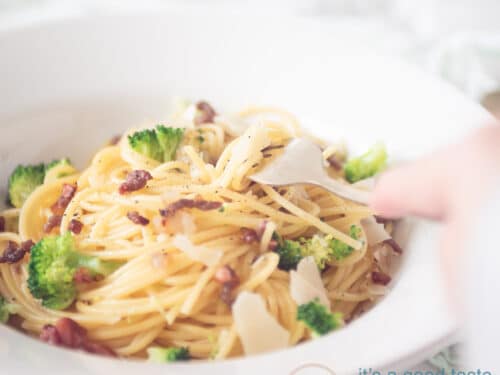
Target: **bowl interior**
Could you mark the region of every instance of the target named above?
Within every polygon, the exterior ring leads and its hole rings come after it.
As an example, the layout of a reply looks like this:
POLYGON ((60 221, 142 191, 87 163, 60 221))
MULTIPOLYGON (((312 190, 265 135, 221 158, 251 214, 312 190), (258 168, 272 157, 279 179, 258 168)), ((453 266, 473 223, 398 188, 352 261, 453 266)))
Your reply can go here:
MULTIPOLYGON (((251 104, 280 106, 296 114, 307 129, 328 140, 345 139, 353 152, 361 150, 378 140, 383 140, 395 159, 412 159, 461 134, 489 118, 482 109, 466 100, 453 89, 402 63, 372 53, 347 35, 324 24, 295 19, 260 19, 218 15, 165 13, 98 17, 73 19, 0 34, 0 99, 2 103, 0 110, 0 180, 5 181, 16 164, 69 156, 82 168, 97 148, 113 135, 144 121, 159 121, 165 118, 169 98, 173 96, 206 99, 225 112, 251 104)), ((358 368, 385 366, 444 340, 455 328, 455 323, 446 306, 437 253, 437 230, 432 224, 413 221, 411 234, 399 228, 396 235, 405 245, 406 257, 392 291, 378 306, 347 328, 327 337, 285 351, 218 363, 206 363, 169 366, 173 373, 186 374, 226 372, 253 373, 263 366, 284 374, 306 363, 321 363, 338 373, 357 372, 358 368)), ((1 327, 0 357, 4 366, 17 366, 22 362, 27 371, 34 368, 54 371, 49 364, 58 361, 57 371, 75 373, 103 373, 114 370, 128 375, 146 368, 150 374, 163 373, 164 369, 152 365, 111 361, 47 347, 1 327)))

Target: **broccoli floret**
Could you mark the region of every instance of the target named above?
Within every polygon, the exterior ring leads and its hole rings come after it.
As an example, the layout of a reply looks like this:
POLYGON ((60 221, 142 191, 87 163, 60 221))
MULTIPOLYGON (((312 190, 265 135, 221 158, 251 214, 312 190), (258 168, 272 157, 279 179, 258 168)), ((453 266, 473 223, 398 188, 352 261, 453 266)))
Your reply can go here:
MULTIPOLYGON (((276 235, 273 238, 278 240, 278 246, 275 250, 280 257, 278 267, 284 270, 294 269, 303 257, 313 256, 319 269, 323 270, 327 264, 335 260, 341 260, 350 255, 354 249, 348 245, 330 235, 323 236, 319 235, 315 235, 308 239, 302 238, 298 240, 283 240, 276 235)), ((359 227, 352 225, 350 229, 350 236, 354 239, 358 239, 361 231, 359 227)))
MULTIPOLYGON (((337 260, 341 260, 347 257, 352 253, 354 249, 350 246, 341 241, 330 236, 326 236, 329 242, 330 255, 337 260)), ((360 227, 352 225, 349 232, 350 237, 354 239, 359 239, 361 231, 360 227)))
POLYGON ((153 362, 159 363, 174 362, 174 361, 189 360, 190 358, 190 354, 188 349, 183 347, 178 348, 176 347, 169 347, 165 348, 159 347, 152 347, 147 349, 148 355, 149 360, 153 362))
POLYGON ((174 159, 178 147, 183 137, 184 129, 178 128, 166 127, 162 125, 157 125, 155 129, 149 129, 136 132, 128 137, 130 147, 135 151, 145 156, 160 162, 167 162, 174 159))
POLYGON ((35 165, 20 165, 16 167, 10 176, 8 181, 9 201, 14 207, 20 208, 29 196, 37 187, 43 183, 45 172, 45 168, 44 164, 39 164, 35 165))
POLYGON ((370 177, 381 171, 385 168, 387 160, 387 153, 384 145, 379 143, 373 146, 372 148, 362 155, 358 157, 350 159, 344 166, 345 178, 351 183, 370 177))
POLYGON ((163 151, 163 162, 174 161, 176 152, 182 140, 185 129, 179 128, 166 127, 162 125, 158 125, 156 128, 156 133, 159 144, 163 151))
POLYGON ((69 158, 64 158, 60 159, 57 159, 52 161, 46 165, 46 171, 47 171, 57 166, 72 166, 72 164, 69 158))
POLYGON ((289 270, 295 268, 300 260, 303 258, 303 250, 301 245, 298 241, 290 240, 283 240, 278 246, 275 250, 279 256, 279 261, 278 268, 285 270, 289 270))
POLYGON ((128 137, 130 147, 135 151, 145 156, 158 161, 162 161, 163 153, 162 149, 160 147, 157 138, 155 129, 146 129, 148 130, 139 131, 128 137))
POLYGON ((9 177, 8 188, 9 191, 8 198, 9 203, 18 208, 22 206, 28 197, 39 185, 43 184, 45 178, 46 172, 55 167, 65 166, 64 170, 56 176, 57 178, 69 175, 69 171, 74 172, 74 168, 68 158, 62 158, 64 159, 55 160, 45 165, 42 163, 35 165, 18 165, 9 177))
POLYGON ((47 176, 47 172, 54 170, 56 174, 52 177, 59 178, 67 176, 68 176, 76 172, 76 170, 71 163, 70 159, 68 158, 61 158, 63 159, 54 160, 46 165, 46 169, 45 171, 47 176))
POLYGON ((314 259, 319 269, 323 270, 328 262, 331 258, 332 249, 329 246, 329 240, 328 240, 331 236, 324 237, 319 235, 315 235, 307 240, 301 238, 302 246, 302 257, 313 256, 314 259))
POLYGON ((13 314, 17 313, 18 307, 18 305, 11 303, 10 303, 2 296, 0 296, 0 323, 6 323, 8 320, 11 314, 13 314))
POLYGON ((42 305, 49 308, 58 310, 66 308, 73 302, 77 295, 77 289, 74 280, 75 271, 80 268, 84 268, 88 270, 91 276, 103 275, 104 276, 108 275, 121 265, 119 263, 107 261, 103 261, 98 258, 77 252, 72 235, 68 232, 60 236, 48 237, 44 238, 32 247, 28 268, 29 272, 28 283, 29 290, 34 297, 42 300, 42 305))
POLYGON ((331 313, 328 308, 320 303, 318 299, 316 299, 308 303, 298 306, 297 313, 297 320, 304 322, 307 327, 311 330, 314 337, 324 335, 344 325, 343 318, 341 313, 331 313))

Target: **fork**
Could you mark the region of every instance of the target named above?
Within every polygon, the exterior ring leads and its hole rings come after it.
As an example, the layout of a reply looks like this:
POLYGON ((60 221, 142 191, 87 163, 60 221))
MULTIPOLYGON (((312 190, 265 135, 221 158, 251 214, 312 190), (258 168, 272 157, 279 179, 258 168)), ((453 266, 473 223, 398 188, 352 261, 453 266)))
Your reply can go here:
POLYGON ((278 156, 270 163, 260 171, 248 177, 258 183, 275 186, 281 186, 297 184, 310 184, 319 186, 341 197, 364 205, 368 205, 371 193, 357 188, 329 177, 323 166, 323 158, 322 153, 319 147, 311 141, 303 138, 297 138, 292 141, 284 148, 284 152, 278 156))

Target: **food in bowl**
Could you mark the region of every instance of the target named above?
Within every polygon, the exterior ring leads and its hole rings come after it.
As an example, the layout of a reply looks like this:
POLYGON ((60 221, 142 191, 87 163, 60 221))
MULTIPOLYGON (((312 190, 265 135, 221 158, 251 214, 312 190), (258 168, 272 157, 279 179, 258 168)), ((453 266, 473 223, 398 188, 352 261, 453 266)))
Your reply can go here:
MULTIPOLYGON (((183 103, 165 124, 146 125, 114 138, 94 155, 88 167, 79 173, 68 158, 19 166, 10 175, 8 198, 12 207, 2 212, 0 222, 3 253, 0 258, 0 319, 52 344, 104 355, 150 359, 159 362, 195 359, 221 359, 285 348, 329 333, 344 326, 367 310, 386 293, 391 259, 402 251, 391 235, 393 222, 373 215, 369 208, 336 196, 317 186, 301 185, 275 187, 252 182, 248 177, 274 160, 292 138, 311 137, 302 131, 295 117, 282 110, 258 107, 246 109, 234 115, 219 115, 208 102, 183 103)), ((377 145, 363 155, 349 158, 341 143, 328 145, 320 140, 314 140, 322 147, 325 167, 331 176, 358 189, 368 189, 373 176, 385 167, 387 156, 384 146, 377 145)))

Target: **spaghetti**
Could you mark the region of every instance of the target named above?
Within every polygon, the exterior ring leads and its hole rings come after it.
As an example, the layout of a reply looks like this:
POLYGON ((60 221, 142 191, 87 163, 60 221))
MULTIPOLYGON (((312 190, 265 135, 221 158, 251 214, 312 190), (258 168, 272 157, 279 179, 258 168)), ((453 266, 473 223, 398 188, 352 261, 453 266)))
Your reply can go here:
MULTIPOLYGON (((349 229, 372 215, 369 209, 338 197, 318 187, 306 186, 273 187, 252 183, 247 177, 271 161, 293 137, 304 136, 295 118, 286 112, 268 108, 249 108, 232 117, 200 116, 209 122, 196 123, 195 119, 186 119, 186 111, 175 116, 169 124, 185 127, 183 139, 174 160, 162 163, 132 150, 126 135, 115 145, 108 145, 96 153, 89 166, 80 173, 74 173, 66 164, 61 170, 48 173, 43 184, 32 193, 21 208, 5 210, 1 215, 8 220, 19 218, 18 223, 0 234, 1 247, 10 241, 20 244, 28 240, 38 241, 47 236, 66 233, 77 221, 79 231, 73 235, 78 251, 105 260, 120 262, 122 266, 108 276, 80 286, 76 302, 63 311, 45 308, 30 292, 27 283, 29 254, 17 264, 0 264, 0 294, 18 306, 16 313, 21 319, 20 327, 29 334, 38 335, 44 327, 64 317, 72 319, 87 330, 88 338, 109 348, 122 357, 146 357, 148 348, 154 346, 187 347, 193 358, 224 358, 244 355, 244 350, 232 317, 231 302, 221 297, 221 278, 238 278, 226 291, 233 300, 243 291, 254 292, 262 297, 270 314, 289 334, 289 346, 311 338, 311 334, 297 318, 297 305, 290 293, 290 272, 281 269, 275 252, 276 234, 285 239, 306 238, 320 232, 353 247, 354 251, 344 259, 331 261, 320 275, 333 311, 342 313, 347 322, 372 305, 381 294, 370 274, 381 269, 373 253, 382 245, 369 246, 364 231, 357 240, 348 235, 349 229), (64 184, 77 186, 77 191, 64 209, 60 222, 48 235, 43 227, 52 215, 51 208, 60 196, 64 184), (148 171, 151 177, 143 188, 123 195, 118 191, 130 171, 148 171), (162 216, 160 212, 179 200, 218 202, 213 208, 181 207, 171 214, 162 216), (204 249, 211 260, 197 258, 183 249, 188 247, 195 252, 204 249), (241 135, 234 129, 239 125, 247 127, 241 135)), ((341 178, 343 173, 337 168, 327 167, 332 177, 341 178)), ((325 148, 325 160, 338 150, 339 146, 325 148)))

